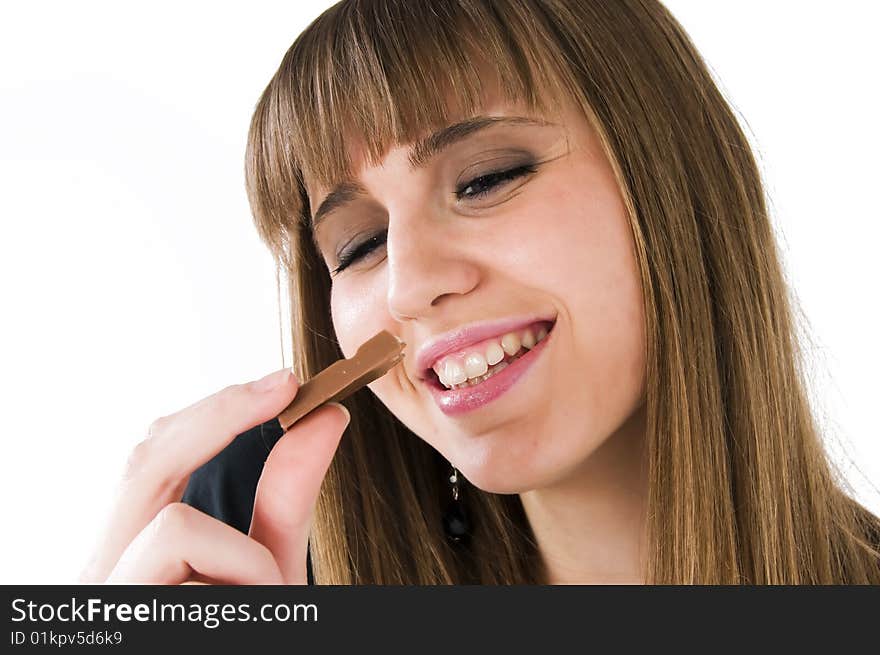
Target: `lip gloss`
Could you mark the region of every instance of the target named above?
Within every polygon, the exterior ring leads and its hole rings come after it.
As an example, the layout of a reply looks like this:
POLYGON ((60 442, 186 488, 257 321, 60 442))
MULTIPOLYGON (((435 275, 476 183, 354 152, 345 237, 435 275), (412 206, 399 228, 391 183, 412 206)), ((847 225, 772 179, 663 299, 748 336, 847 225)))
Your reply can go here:
POLYGON ((447 389, 434 379, 427 384, 438 407, 448 416, 458 416, 478 409, 485 406, 501 396, 522 378, 541 354, 549 341, 553 338, 554 329, 551 328, 547 335, 531 349, 510 363, 504 369, 478 384, 457 389, 447 389))

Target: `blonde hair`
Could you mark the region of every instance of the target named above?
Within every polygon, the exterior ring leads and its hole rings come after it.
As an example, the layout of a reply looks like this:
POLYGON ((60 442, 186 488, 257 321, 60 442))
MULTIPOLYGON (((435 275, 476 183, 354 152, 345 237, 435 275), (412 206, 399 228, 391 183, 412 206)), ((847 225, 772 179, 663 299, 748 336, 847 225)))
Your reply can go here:
MULTIPOLYGON (((352 175, 348 144, 359 138, 368 161, 376 165, 392 144, 405 144, 450 121, 450 96, 466 116, 480 108, 482 89, 474 61, 493 62, 505 97, 544 115, 557 98, 571 98, 593 126, 612 165, 628 211, 643 287, 647 340, 648 559, 646 581, 657 584, 729 584, 880 583, 880 520, 848 495, 825 450, 805 392, 803 357, 758 170, 746 138, 682 26, 655 0, 481 0, 345 0, 324 11, 293 43, 257 104, 249 134, 246 169, 248 192, 257 230, 289 280, 294 369, 305 380, 343 354, 334 339, 329 306, 330 277, 311 239, 306 178, 327 187, 352 175)), ((440 519, 449 493, 445 458, 401 424, 366 387, 345 402, 353 417, 321 489, 310 544, 317 584, 508 584, 545 582, 541 559, 518 495, 495 495, 467 485, 461 497, 476 525, 467 548, 446 543, 440 519)))

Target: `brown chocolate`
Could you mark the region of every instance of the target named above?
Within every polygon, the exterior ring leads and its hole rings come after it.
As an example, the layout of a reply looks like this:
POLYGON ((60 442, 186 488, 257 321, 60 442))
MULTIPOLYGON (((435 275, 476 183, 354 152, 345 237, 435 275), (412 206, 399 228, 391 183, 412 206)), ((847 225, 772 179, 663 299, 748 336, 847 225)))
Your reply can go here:
POLYGON ((286 430, 294 423, 319 406, 328 402, 337 402, 347 397, 367 384, 381 377, 404 357, 403 350, 406 344, 386 330, 383 330, 362 344, 351 358, 338 360, 324 369, 300 386, 294 399, 277 417, 282 428, 286 430))

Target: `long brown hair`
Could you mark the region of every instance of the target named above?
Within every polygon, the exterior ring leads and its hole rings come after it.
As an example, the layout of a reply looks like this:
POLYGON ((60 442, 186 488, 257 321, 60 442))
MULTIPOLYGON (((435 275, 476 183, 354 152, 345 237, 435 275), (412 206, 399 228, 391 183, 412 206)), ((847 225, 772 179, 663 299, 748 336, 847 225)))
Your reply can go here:
MULTIPOLYGON (((479 109, 482 89, 474 61, 492 62, 507 100, 525 103, 540 116, 561 97, 574 101, 594 127, 613 167, 629 216, 643 287, 647 340, 648 563, 645 580, 658 584, 727 584, 880 583, 880 521, 850 496, 826 452, 806 394, 799 334, 766 207, 763 184, 746 137, 684 29, 657 0, 432 0, 345 0, 324 11, 293 43, 257 104, 249 135, 246 169, 248 193, 257 228, 288 280, 294 369, 305 380, 341 355, 329 315, 330 278, 310 236, 307 179, 328 187, 352 174, 348 145, 357 138, 372 165, 394 144, 405 144, 450 121, 451 97, 467 116, 479 109)), ((461 498, 475 523, 469 546, 449 546, 441 529, 441 514, 448 497, 448 462, 401 423, 365 388, 345 402, 353 417, 322 486, 310 543, 317 584, 505 584, 545 582, 541 559, 518 496, 493 494, 465 485, 461 498)))

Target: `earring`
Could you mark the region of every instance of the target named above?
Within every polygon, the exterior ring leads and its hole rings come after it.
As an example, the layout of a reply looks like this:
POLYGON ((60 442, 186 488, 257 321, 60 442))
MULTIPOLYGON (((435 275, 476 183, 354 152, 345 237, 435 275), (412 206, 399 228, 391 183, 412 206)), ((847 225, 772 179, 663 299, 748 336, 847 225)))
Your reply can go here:
POLYGON ((443 517, 443 527, 448 539, 453 543, 466 543, 468 539, 470 527, 464 507, 459 498, 459 479, 458 472, 453 465, 449 479, 452 486, 452 500, 448 506, 443 517))

